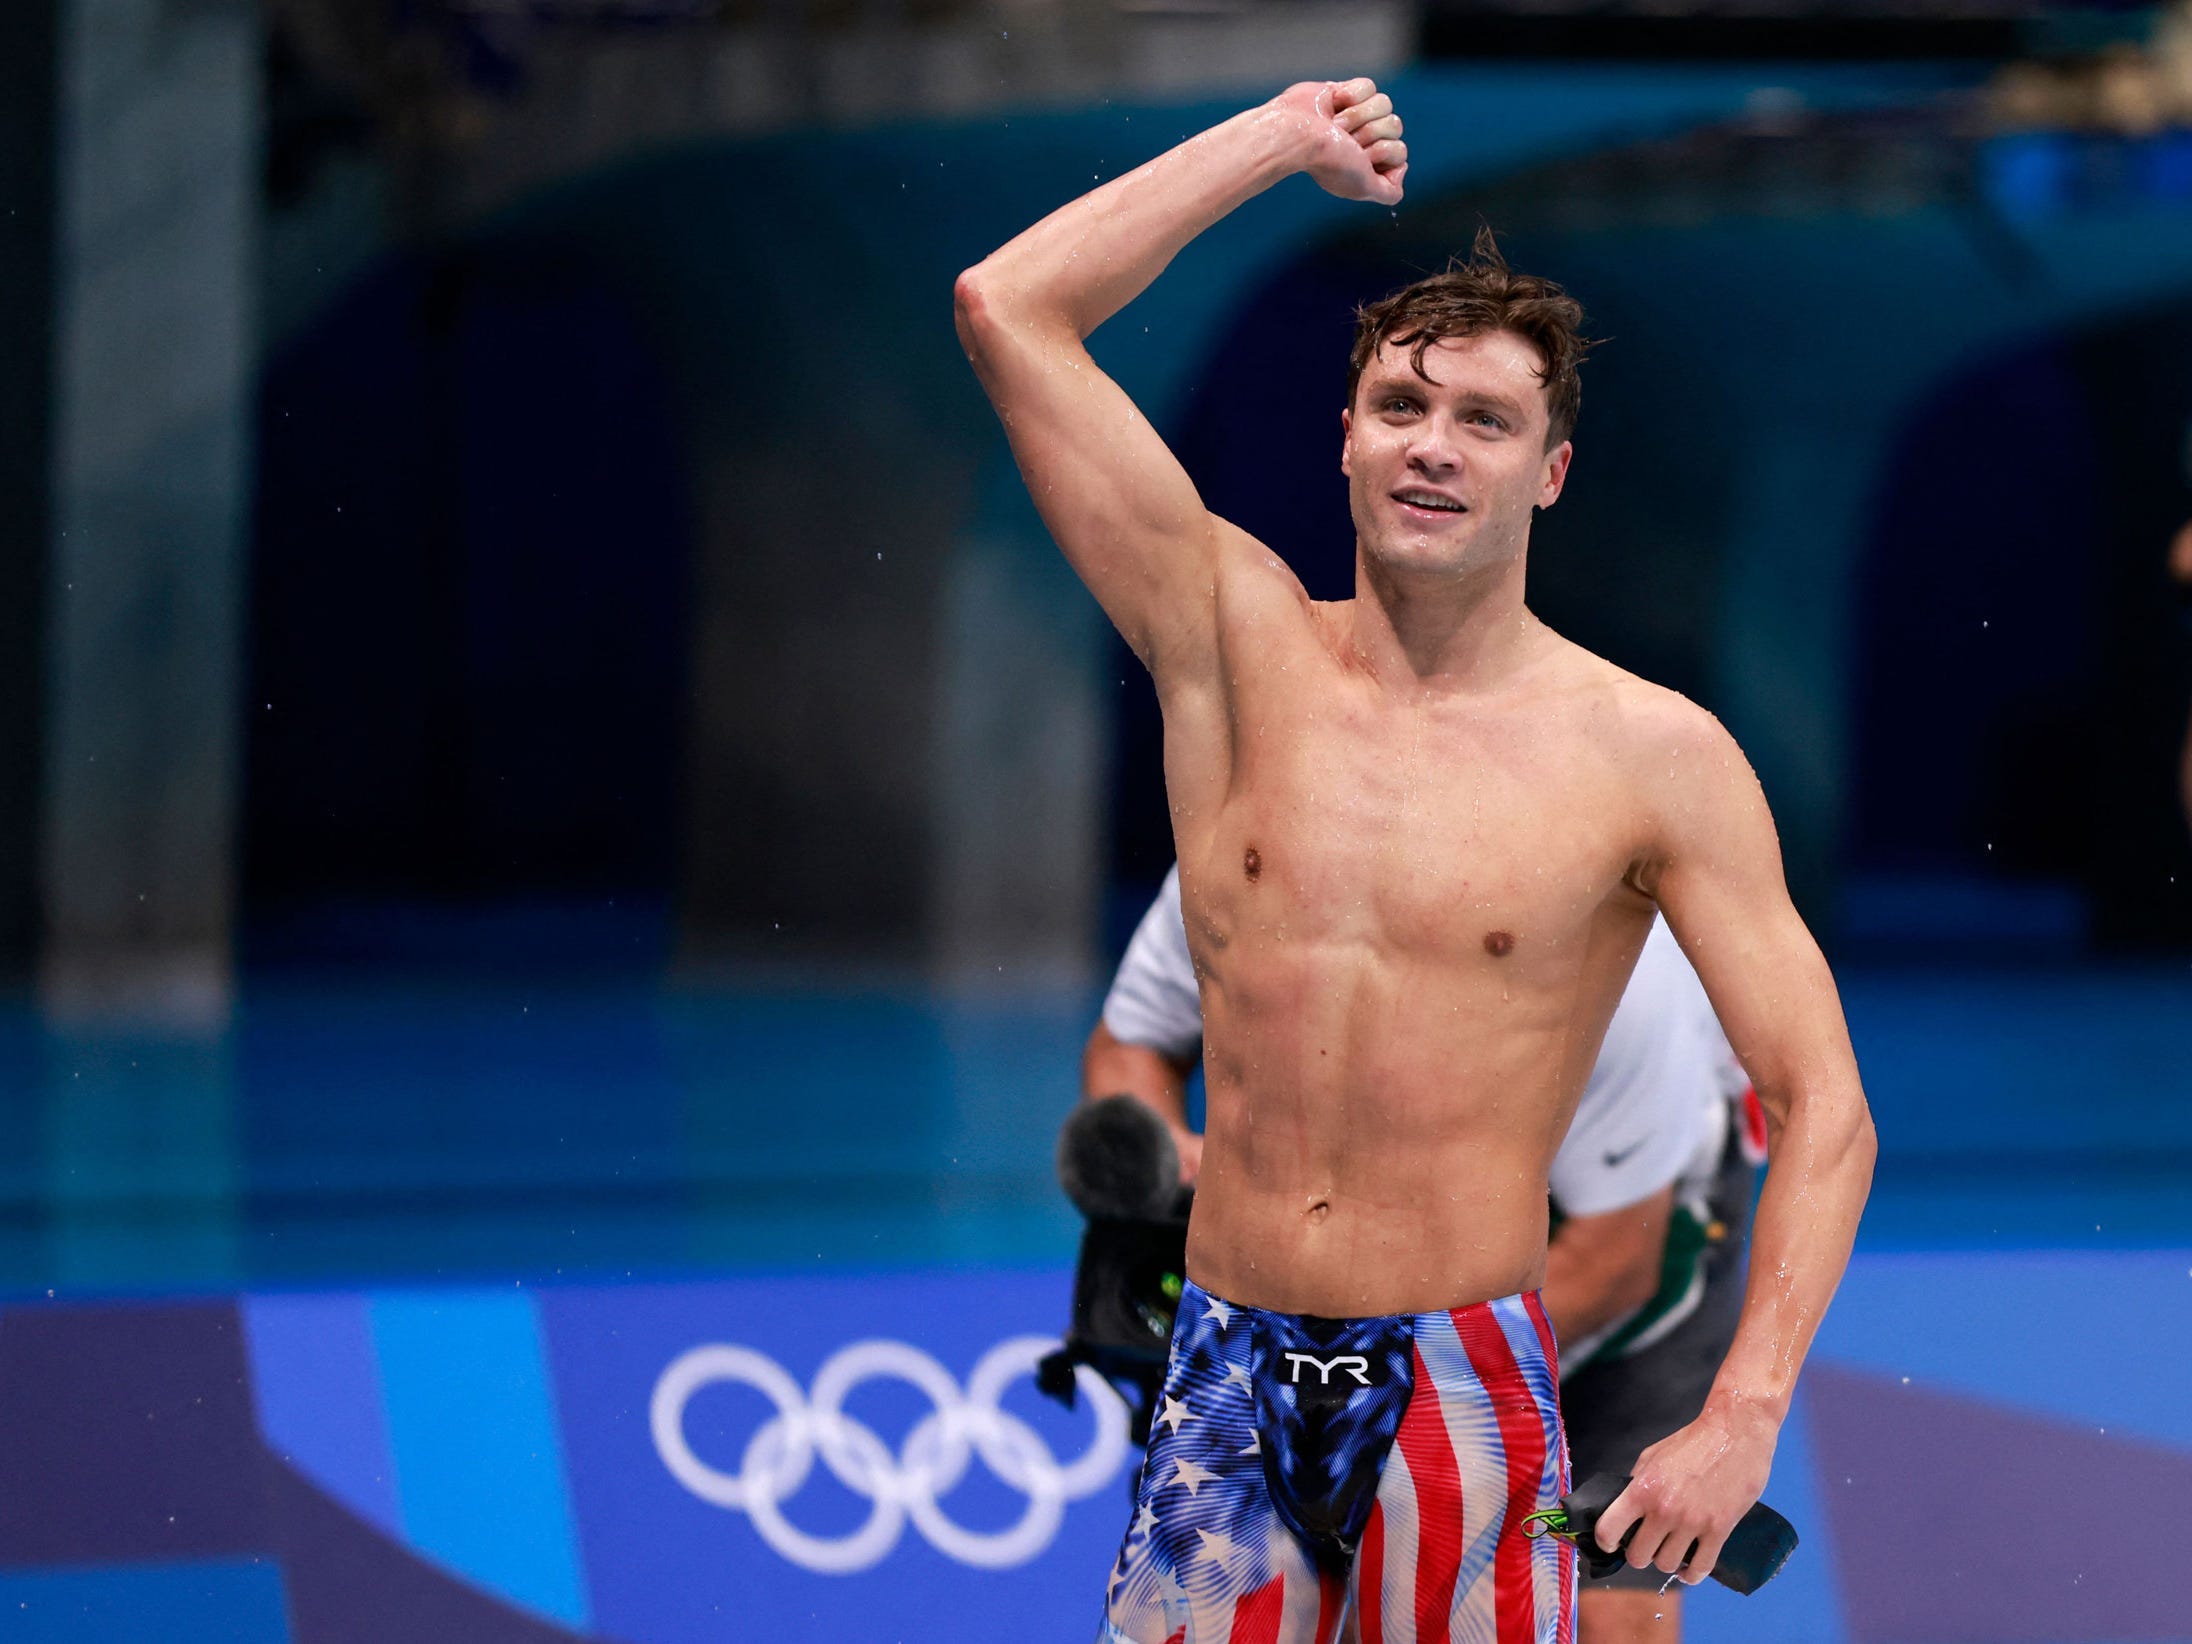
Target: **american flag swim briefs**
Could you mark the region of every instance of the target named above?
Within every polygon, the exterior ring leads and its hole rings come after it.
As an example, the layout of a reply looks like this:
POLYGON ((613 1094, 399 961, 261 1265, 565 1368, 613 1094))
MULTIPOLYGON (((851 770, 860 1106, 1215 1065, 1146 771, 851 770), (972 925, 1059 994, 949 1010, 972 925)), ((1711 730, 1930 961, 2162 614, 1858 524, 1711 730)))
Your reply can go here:
POLYGON ((1344 1320, 1311 1318, 1230 1304, 1188 1282, 1179 1305, 1166 1374, 1137 1491, 1136 1512, 1110 1575, 1102 1644, 1332 1644, 1352 1607, 1363 1644, 1574 1644, 1575 1550, 1555 1537, 1525 1538, 1520 1521, 1555 1504, 1568 1485, 1553 1334, 1536 1292, 1445 1311, 1344 1320))

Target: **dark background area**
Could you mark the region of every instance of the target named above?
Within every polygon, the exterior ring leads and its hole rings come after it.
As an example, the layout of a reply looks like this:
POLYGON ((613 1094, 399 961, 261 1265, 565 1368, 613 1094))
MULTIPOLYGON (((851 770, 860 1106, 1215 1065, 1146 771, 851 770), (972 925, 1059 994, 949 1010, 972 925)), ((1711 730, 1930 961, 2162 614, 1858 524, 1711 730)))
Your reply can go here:
MULTIPOLYGON (((276 964, 314 940, 296 909, 346 910, 328 942, 399 941, 402 911, 558 900, 613 904, 663 920, 675 882, 680 759, 690 672, 683 656, 692 548, 680 434, 668 382, 622 292, 567 246, 525 244, 406 260, 374 276, 269 362, 260 391, 261 476, 252 582, 251 716, 243 838, 246 927, 254 954, 276 964), (373 904, 392 904, 393 916, 368 923, 373 904)), ((665 958, 659 933, 625 962, 653 966, 665 958)))

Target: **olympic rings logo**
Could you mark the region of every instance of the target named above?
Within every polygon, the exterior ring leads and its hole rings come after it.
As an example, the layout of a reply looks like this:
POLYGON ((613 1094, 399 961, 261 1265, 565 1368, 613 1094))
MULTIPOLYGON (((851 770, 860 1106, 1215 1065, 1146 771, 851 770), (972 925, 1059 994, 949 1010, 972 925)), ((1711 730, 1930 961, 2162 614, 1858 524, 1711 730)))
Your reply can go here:
POLYGON ((937 1550, 968 1566, 999 1569, 1027 1563, 1048 1547, 1062 1524, 1065 1502, 1093 1494, 1115 1478, 1128 1449, 1127 1410, 1117 1392, 1086 1366, 1076 1368, 1077 1384, 1096 1420, 1096 1434, 1081 1456, 1062 1465, 1039 1433, 999 1405, 1004 1390, 1055 1348, 1056 1342, 1028 1335, 998 1343, 976 1364, 964 1391, 936 1359, 906 1343, 880 1339, 855 1342, 832 1355, 816 1374, 811 1400, 778 1364, 751 1348, 725 1344, 697 1346, 674 1359, 657 1381, 649 1408, 653 1442, 667 1470, 701 1501, 746 1514, 765 1542, 785 1559, 819 1574, 848 1574, 872 1568, 894 1549, 909 1519, 937 1550), (715 1384, 743 1385, 760 1391, 777 1410, 747 1441, 737 1473, 723 1472, 696 1456, 684 1433, 686 1407, 699 1390, 715 1384), (840 1482, 872 1504, 860 1527, 837 1539, 813 1535, 790 1523, 781 1507, 809 1478, 817 1456, 840 1482), (958 1484, 976 1455, 993 1474, 1028 1497, 1019 1519, 1000 1531, 974 1532, 950 1519, 938 1502, 958 1484), (843 1410, 853 1388, 870 1379, 895 1379, 919 1389, 936 1407, 915 1424, 895 1455, 875 1432, 843 1410))

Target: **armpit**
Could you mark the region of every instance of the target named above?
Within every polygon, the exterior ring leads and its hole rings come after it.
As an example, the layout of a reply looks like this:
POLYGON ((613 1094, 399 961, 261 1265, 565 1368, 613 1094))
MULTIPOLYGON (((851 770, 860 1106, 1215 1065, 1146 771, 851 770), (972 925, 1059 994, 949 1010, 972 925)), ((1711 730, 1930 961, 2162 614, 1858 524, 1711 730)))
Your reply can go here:
POLYGON ((1657 854, 1640 858, 1633 862, 1623 877, 1622 884, 1656 904, 1660 879, 1665 862, 1657 854))

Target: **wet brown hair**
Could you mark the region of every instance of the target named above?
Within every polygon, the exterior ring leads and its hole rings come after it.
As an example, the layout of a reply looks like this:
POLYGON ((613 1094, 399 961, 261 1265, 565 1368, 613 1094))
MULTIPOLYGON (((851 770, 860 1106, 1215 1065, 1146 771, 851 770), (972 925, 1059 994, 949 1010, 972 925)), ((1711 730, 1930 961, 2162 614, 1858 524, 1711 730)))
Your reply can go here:
POLYGON ((1480 226, 1469 257, 1454 256, 1446 269, 1356 310, 1357 331, 1349 362, 1346 402, 1352 409, 1361 375, 1383 343, 1410 347, 1412 367, 1422 375, 1427 351, 1439 341, 1507 330, 1533 345, 1542 360, 1539 376, 1546 389, 1550 416, 1545 449, 1549 451, 1571 435, 1579 412, 1581 386, 1577 367, 1596 341, 1582 336, 1583 309, 1560 285, 1542 277, 1518 273, 1509 268, 1489 225, 1480 226))

